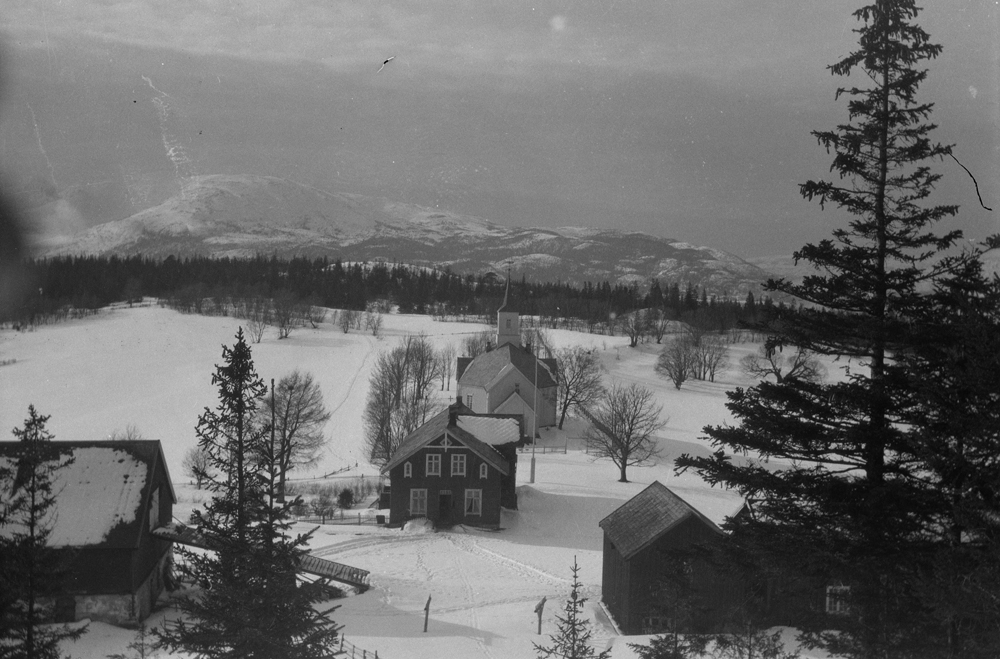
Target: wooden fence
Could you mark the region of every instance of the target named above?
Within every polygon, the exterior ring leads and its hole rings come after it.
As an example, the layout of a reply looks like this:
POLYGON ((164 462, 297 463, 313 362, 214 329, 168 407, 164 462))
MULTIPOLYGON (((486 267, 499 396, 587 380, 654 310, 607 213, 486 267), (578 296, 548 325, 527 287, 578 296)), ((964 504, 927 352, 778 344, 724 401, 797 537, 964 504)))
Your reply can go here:
POLYGON ((334 657, 341 659, 379 659, 380 657, 377 651, 371 652, 358 647, 345 639, 342 634, 334 657))

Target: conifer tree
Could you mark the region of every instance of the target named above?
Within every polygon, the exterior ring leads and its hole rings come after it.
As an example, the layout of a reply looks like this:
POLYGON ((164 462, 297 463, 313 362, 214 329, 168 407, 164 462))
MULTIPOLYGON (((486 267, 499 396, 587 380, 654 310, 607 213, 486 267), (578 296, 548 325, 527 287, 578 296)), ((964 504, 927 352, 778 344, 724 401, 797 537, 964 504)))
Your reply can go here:
POLYGON ((851 219, 830 238, 801 248, 794 256, 815 266, 817 273, 796 284, 770 280, 765 289, 794 295, 806 305, 771 307, 769 350, 787 345, 841 358, 845 378, 830 383, 796 379, 730 391, 728 406, 740 425, 704 429, 719 451, 708 457, 682 456, 677 466, 697 469, 709 482, 738 489, 750 502, 753 513, 728 525, 762 567, 781 566, 789 578, 814 589, 833 584, 849 586, 847 614, 837 621, 840 633, 824 633, 831 625, 828 617, 804 615, 805 642, 849 658, 957 654, 947 622, 936 616, 920 585, 930 569, 927 557, 942 547, 936 534, 944 518, 939 490, 930 475, 928 457, 909 426, 920 421, 927 399, 915 396, 911 365, 904 359, 927 339, 917 329, 936 315, 940 300, 926 293, 929 285, 964 274, 976 253, 953 254, 960 231, 936 232, 933 226, 957 213, 957 206, 930 205, 927 200, 938 177, 928 164, 949 154, 951 147, 931 141, 930 104, 917 102, 916 93, 927 72, 919 66, 942 51, 914 21, 919 11, 912 0, 879 0, 853 13, 860 22, 858 48, 829 70, 857 85, 839 89, 836 96, 848 95, 848 122, 831 131, 814 132, 819 144, 834 154, 835 181, 810 181, 800 186, 803 196, 844 210, 851 219), (789 467, 770 470, 753 460, 736 464, 725 450, 784 460, 789 467))
POLYGON ((271 440, 271 428, 254 412, 266 393, 263 381, 258 377, 241 329, 232 348, 223 346, 223 365, 217 366, 212 381, 218 388, 219 403, 215 410, 204 409, 196 429, 200 447, 206 452, 213 469, 208 478, 208 488, 214 495, 204 510, 195 510, 197 528, 212 552, 198 553, 180 549, 186 564, 182 569, 202 590, 179 601, 184 616, 155 631, 161 645, 173 650, 182 650, 198 657, 312 658, 329 656, 338 632, 327 614, 334 609, 320 612, 314 606, 327 599, 321 582, 303 582, 297 579, 309 535, 290 536, 290 508, 302 501, 279 502, 281 461, 278 448, 271 440))
POLYGON ((556 658, 561 659, 584 659, 588 658, 603 659, 610 657, 610 648, 598 653, 591 643, 592 633, 589 621, 583 615, 584 603, 589 600, 580 593, 581 585, 578 579, 579 568, 575 556, 572 569, 573 577, 570 595, 565 604, 562 615, 557 615, 557 633, 549 636, 552 643, 549 647, 534 644, 538 659, 556 658))
POLYGON ((32 404, 23 426, 12 431, 19 444, 10 461, 0 473, 0 526, 7 526, 0 534, 0 568, 3 606, 0 615, 0 659, 53 659, 61 656, 60 641, 79 638, 86 629, 52 625, 55 597, 62 591, 70 553, 47 545, 53 529, 57 493, 54 489, 58 471, 72 463, 73 459, 52 443, 53 435, 45 428, 50 416, 39 414, 32 404))

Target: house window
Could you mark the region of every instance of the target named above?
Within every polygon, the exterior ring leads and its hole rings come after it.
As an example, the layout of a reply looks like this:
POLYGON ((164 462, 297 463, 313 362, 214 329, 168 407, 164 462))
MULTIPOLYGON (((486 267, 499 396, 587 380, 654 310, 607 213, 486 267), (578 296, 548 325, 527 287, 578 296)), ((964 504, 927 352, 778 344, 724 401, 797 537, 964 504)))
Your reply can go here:
POLYGON ((159 499, 159 487, 156 487, 153 491, 150 500, 149 523, 149 528, 151 531, 158 527, 159 523, 159 514, 160 510, 159 499))
POLYGON ((484 479, 488 477, 488 465, 485 463, 481 463, 479 470, 479 478, 484 479))
POLYGON ((409 461, 404 464, 404 478, 408 478, 412 477, 412 465, 409 461))
POLYGON ((520 383, 515 383, 514 390, 515 388, 515 393, 520 393, 520 383))
POLYGON ((508 330, 511 326, 511 319, 506 319, 506 328, 508 328, 508 330))
POLYGON ((466 456, 463 454, 453 454, 451 457, 451 476, 466 476, 466 456))
POLYGON ((426 476, 441 476, 441 454, 428 454, 426 457, 426 476))
POLYGON ((410 489, 410 504, 409 511, 411 515, 427 515, 427 489, 410 489))
POLYGON ((828 586, 826 589, 826 613, 833 615, 847 615, 850 610, 849 602, 850 586, 840 585, 828 586))
POLYGON ((469 394, 466 397, 466 406, 470 408, 472 407, 473 401, 473 395, 469 394))
POLYGON ((465 515, 482 515, 482 489, 465 489, 465 515))

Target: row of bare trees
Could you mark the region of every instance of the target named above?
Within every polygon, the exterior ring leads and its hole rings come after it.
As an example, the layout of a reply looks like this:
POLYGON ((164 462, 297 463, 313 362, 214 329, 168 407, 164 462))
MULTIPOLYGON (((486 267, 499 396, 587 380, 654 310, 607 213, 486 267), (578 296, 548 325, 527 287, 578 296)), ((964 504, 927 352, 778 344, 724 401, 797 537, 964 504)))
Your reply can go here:
POLYGON ((670 340, 659 355, 655 368, 657 373, 669 379, 678 390, 689 378, 714 382, 716 374, 727 366, 729 349, 728 340, 720 334, 709 334, 690 327, 685 333, 670 340))
POLYGON ((368 397, 363 415, 365 448, 372 464, 383 465, 389 460, 404 438, 428 419, 437 410, 431 396, 433 381, 442 378, 443 362, 453 359, 454 350, 443 355, 434 349, 425 335, 406 336, 396 347, 379 355, 372 371, 368 397))
POLYGON ((262 340, 265 329, 272 325, 278 329, 278 339, 287 338, 293 330, 308 324, 315 328, 325 320, 327 313, 326 309, 295 298, 289 293, 285 292, 272 298, 258 297, 236 298, 232 302, 234 316, 246 321, 246 331, 253 342, 258 343, 262 340))

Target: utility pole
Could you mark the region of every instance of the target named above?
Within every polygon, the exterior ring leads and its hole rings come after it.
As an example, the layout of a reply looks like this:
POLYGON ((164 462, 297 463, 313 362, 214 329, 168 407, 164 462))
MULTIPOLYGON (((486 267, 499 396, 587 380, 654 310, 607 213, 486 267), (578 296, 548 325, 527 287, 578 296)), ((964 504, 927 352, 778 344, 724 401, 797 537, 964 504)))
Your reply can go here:
MULTIPOLYGON (((537 355, 533 355, 535 360, 534 365, 533 407, 533 424, 531 442, 532 440, 532 451, 530 463, 530 476, 529 483, 534 484, 535 482, 536 461, 535 454, 535 437, 537 433, 538 397, 538 359, 537 355)), ((536 326, 535 331, 536 338, 532 349, 537 353, 538 331, 536 326)))

